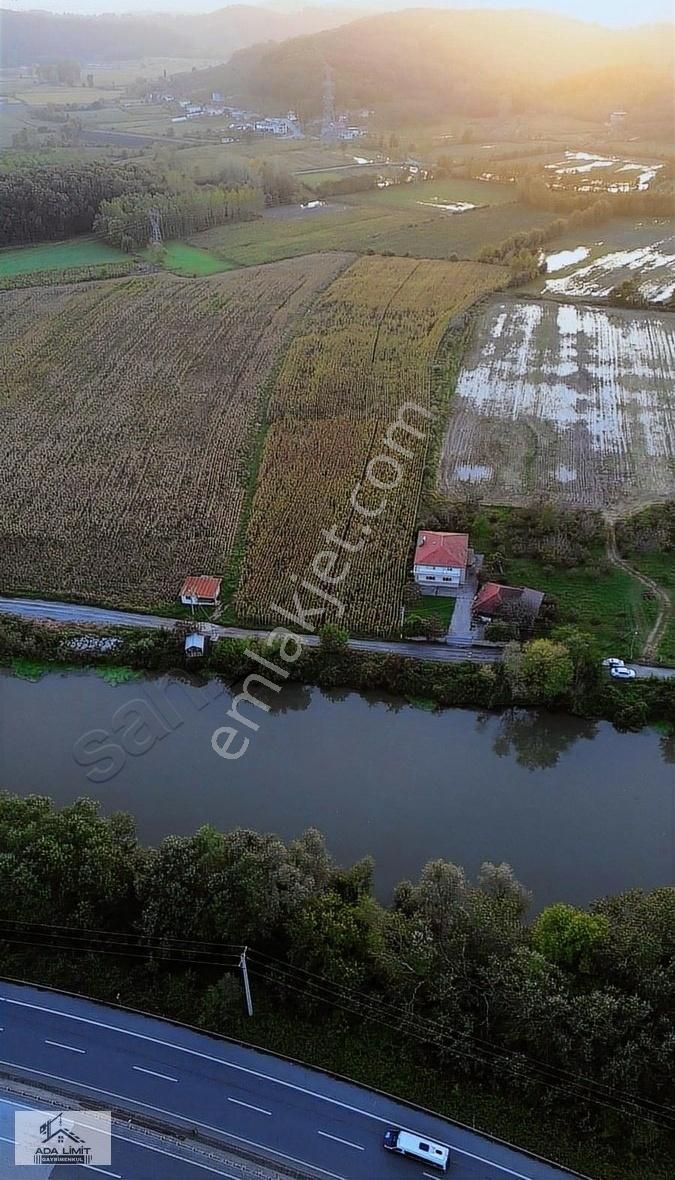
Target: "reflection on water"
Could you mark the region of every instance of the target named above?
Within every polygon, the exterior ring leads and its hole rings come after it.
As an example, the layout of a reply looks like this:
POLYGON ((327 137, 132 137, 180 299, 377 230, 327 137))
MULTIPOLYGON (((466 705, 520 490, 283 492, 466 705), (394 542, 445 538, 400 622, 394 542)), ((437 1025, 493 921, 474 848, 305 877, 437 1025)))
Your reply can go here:
POLYGON ((551 768, 557 765, 561 756, 579 740, 592 740, 597 736, 598 724, 591 720, 527 711, 520 709, 511 709, 501 715, 492 748, 499 757, 514 756, 518 765, 530 770, 551 768))
POLYGON ((426 861, 440 856, 462 865, 473 877, 485 860, 510 863, 539 906, 560 898, 579 903, 623 888, 672 883, 675 738, 654 732, 619 734, 607 723, 515 710, 499 716, 457 709, 432 714, 398 699, 293 686, 269 695, 269 712, 247 708, 260 725, 244 758, 226 763, 210 746, 214 729, 225 724, 231 694, 216 682, 202 687, 161 678, 112 686, 93 674, 51 675, 34 684, 0 675, 0 786, 26 794, 40 792, 64 804, 84 794, 100 800, 105 813, 123 809, 135 815, 140 839, 155 843, 168 833, 187 833, 208 822, 221 829, 241 826, 276 832, 288 840, 312 825, 326 833, 331 852, 345 864, 370 853, 375 857, 377 890, 385 897, 402 878, 415 878, 426 861))

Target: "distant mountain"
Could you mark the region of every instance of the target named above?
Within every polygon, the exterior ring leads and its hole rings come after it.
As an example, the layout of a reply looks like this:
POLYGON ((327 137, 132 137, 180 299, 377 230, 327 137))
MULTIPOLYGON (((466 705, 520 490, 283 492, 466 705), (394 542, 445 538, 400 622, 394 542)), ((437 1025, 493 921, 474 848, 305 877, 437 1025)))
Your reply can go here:
POLYGON ((104 63, 148 57, 199 57, 228 59, 233 52, 258 42, 277 41, 334 27, 355 17, 354 9, 324 6, 287 13, 250 5, 233 5, 214 12, 176 15, 153 13, 89 16, 58 14, 38 10, 24 12, 0 9, 0 63, 5 67, 25 66, 58 59, 78 60, 81 64, 104 63))
POLYGON ((333 70, 337 107, 351 109, 389 105, 413 117, 457 111, 472 115, 491 114, 500 109, 533 109, 545 101, 562 109, 571 98, 584 109, 584 91, 574 92, 573 78, 589 85, 587 115, 592 119, 606 115, 605 104, 631 106, 633 75, 650 76, 653 90, 663 102, 669 98, 668 74, 672 69, 672 29, 667 25, 618 30, 531 10, 504 11, 416 9, 369 17, 317 34, 288 40, 279 45, 258 45, 235 54, 226 66, 197 72, 174 83, 196 97, 214 89, 267 113, 295 109, 304 117, 320 114, 326 65, 333 70), (604 94, 603 75, 612 82, 604 94))

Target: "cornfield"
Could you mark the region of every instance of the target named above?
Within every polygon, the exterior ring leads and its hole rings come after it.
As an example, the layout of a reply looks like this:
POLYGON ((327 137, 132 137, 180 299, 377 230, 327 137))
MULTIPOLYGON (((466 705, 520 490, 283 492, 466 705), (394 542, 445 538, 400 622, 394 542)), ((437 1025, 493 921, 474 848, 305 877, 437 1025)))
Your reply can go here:
POLYGON ((0 297, 0 584, 8 592, 35 590, 108 603, 150 607, 174 600, 186 573, 224 573, 236 536, 249 476, 251 447, 259 422, 260 392, 298 316, 350 260, 348 256, 320 255, 200 280, 181 280, 165 275, 8 292, 0 297))
MULTIPOLYGON (((331 547, 322 534, 333 527, 337 536, 353 545, 361 539, 364 520, 349 503, 352 492, 361 482, 360 504, 375 509, 383 494, 363 481, 369 460, 384 453, 386 432, 404 402, 431 407, 430 365, 450 320, 504 282, 503 270, 478 264, 365 257, 341 274, 322 295, 291 342, 268 407, 269 428, 248 530, 246 551, 235 605, 239 616, 252 622, 281 623, 276 606, 293 611, 293 595, 304 578, 310 578, 314 555, 331 547)), ((350 557, 350 571, 335 593, 345 609, 329 608, 321 621, 337 617, 354 632, 387 633, 400 619, 407 556, 415 522, 427 450, 423 439, 413 443, 414 457, 401 459, 401 482, 387 496, 386 510, 372 521, 368 543, 350 557)), ((414 425, 429 429, 420 416, 414 425)), ((376 478, 389 479, 384 469, 376 478)))

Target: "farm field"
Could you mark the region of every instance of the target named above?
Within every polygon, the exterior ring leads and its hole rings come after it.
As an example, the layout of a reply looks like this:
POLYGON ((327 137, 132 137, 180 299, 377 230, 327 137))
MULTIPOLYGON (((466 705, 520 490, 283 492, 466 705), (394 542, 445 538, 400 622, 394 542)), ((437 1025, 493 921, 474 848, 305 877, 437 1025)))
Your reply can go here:
POLYGON ((472 486, 487 504, 524 505, 548 496, 560 504, 604 508, 618 516, 650 501, 671 498, 675 491, 675 316, 668 313, 641 313, 511 298, 495 299, 481 318, 458 381, 441 457, 440 487, 453 496, 472 486))
POLYGON ((53 242, 32 246, 0 250, 0 277, 44 271, 61 270, 66 268, 87 267, 107 264, 129 262, 128 256, 102 242, 92 238, 79 238, 61 242, 53 242))
POLYGON ((75 86, 25 85, 17 84, 0 84, 0 93, 11 94, 29 107, 40 107, 48 105, 87 104, 95 101, 114 102, 123 92, 118 89, 109 89, 97 87, 75 86))
POLYGON ((565 235, 548 255, 548 275, 536 285, 543 293, 554 297, 599 298, 607 296, 613 288, 628 279, 635 280, 644 299, 656 303, 669 299, 675 291, 675 228, 672 221, 660 219, 634 225, 623 226, 609 225, 606 233, 603 225, 581 233, 565 235))
POLYGON ((448 263, 407 259, 362 258, 336 279, 315 304, 288 349, 268 406, 268 428, 248 529, 240 584, 233 603, 239 619, 280 624, 274 604, 293 612, 295 580, 310 577, 314 556, 327 546, 323 531, 334 527, 338 536, 357 550, 349 558, 349 572, 337 593, 345 609, 342 621, 352 632, 388 633, 400 625, 403 589, 425 463, 425 418, 416 410, 408 420, 423 428, 422 438, 414 441, 410 456, 402 460, 400 483, 386 494, 386 514, 376 512, 384 494, 367 482, 365 474, 370 460, 375 460, 374 478, 390 482, 391 471, 376 460, 383 452, 387 430, 406 401, 428 410, 431 402, 430 365, 450 319, 506 280, 503 269, 472 263, 448 263), (350 501, 355 488, 360 505, 372 512, 373 519, 364 535, 363 518, 350 501), (366 547, 362 536, 373 533, 366 547))
POLYGON ((509 204, 514 201, 514 186, 483 181, 448 178, 436 181, 403 183, 380 190, 376 189, 346 199, 359 204, 366 203, 376 204, 383 210, 390 208, 408 209, 412 212, 425 211, 435 206, 434 212, 443 215, 445 205, 451 206, 456 204, 489 205, 509 204))
POLYGON ((308 210, 304 217, 282 219, 271 218, 215 228, 190 238, 193 245, 211 250, 230 261, 245 266, 325 250, 346 250, 358 253, 390 251, 395 254, 430 259, 449 259, 452 254, 471 259, 477 256, 485 245, 498 242, 514 233, 547 224, 556 215, 514 204, 474 210, 460 215, 442 214, 437 211, 417 212, 391 208, 385 210, 375 202, 343 209, 344 198, 339 197, 339 208, 331 210, 308 210))
POLYGON ((344 256, 326 255, 207 279, 183 280, 161 274, 117 281, 9 292, 0 296, 0 402, 3 426, 0 438, 0 579, 7 592, 35 591, 97 602, 153 607, 174 601, 186 573, 224 574, 235 541, 248 485, 250 458, 259 421, 261 390, 299 315, 351 259, 344 256))

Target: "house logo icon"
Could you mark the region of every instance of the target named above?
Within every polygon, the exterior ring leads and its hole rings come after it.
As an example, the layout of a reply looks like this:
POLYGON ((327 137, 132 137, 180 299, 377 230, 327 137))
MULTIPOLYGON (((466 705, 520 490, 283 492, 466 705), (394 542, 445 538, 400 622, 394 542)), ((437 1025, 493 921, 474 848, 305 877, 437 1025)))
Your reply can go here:
POLYGON ((85 1139, 73 1130, 73 1121, 62 1112, 39 1125, 40 1143, 34 1153, 34 1163, 52 1165, 59 1163, 91 1165, 92 1152, 85 1139))

